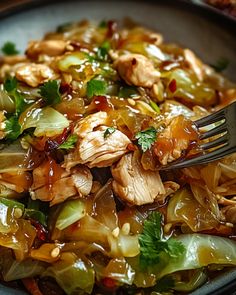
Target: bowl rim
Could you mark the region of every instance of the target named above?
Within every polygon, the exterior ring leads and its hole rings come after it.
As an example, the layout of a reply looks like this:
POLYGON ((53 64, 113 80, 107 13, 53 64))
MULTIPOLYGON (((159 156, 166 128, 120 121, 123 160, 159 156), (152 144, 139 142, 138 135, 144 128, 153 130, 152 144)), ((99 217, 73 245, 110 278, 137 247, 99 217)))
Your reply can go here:
MULTIPOLYGON (((205 14, 209 19, 209 17, 218 21, 221 21, 223 26, 227 25, 226 26, 236 31, 236 18, 223 12, 218 9, 203 2, 203 0, 148 0, 144 1, 147 2, 161 5, 162 4, 168 4, 166 5, 172 4, 172 5, 185 7, 187 9, 196 9, 197 12, 205 14)), ((42 6, 64 2, 64 0, 25 0, 20 3, 12 3, 4 9, 4 7, 0 12, 0 22, 4 18, 11 16, 18 13, 22 12, 42 6)), ((129 0, 129 2, 142 2, 142 0, 129 0)), ((78 2, 82 0, 69 0, 69 2, 78 2)), ((108 1, 119 2, 116 0, 106 0, 108 1)), ((119 0, 125 2, 127 0, 119 0)), ((85 2, 89 1, 91 0, 87 0, 85 2)))

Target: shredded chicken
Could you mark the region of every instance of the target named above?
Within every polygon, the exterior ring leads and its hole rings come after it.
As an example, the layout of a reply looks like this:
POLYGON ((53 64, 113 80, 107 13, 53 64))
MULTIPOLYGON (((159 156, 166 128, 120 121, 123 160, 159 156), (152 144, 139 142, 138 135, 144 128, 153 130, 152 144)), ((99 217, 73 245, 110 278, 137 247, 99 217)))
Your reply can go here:
POLYGON ((65 52, 67 44, 67 42, 63 40, 44 40, 40 41, 31 41, 28 46, 26 53, 28 57, 34 59, 38 57, 39 55, 44 54, 50 56, 57 56, 62 54, 65 52))
POLYGON ((77 145, 75 150, 65 156, 65 162, 63 166, 67 169, 73 167, 78 164, 86 164, 89 168, 96 167, 106 167, 111 165, 118 160, 127 152, 127 147, 131 142, 127 136, 118 130, 111 134, 106 137, 104 134, 108 127, 103 125, 107 122, 107 112, 99 112, 89 116, 85 118, 79 122, 75 129, 75 133, 77 133, 80 139, 77 145))
POLYGON ((69 169, 78 164, 86 164, 89 168, 96 167, 106 167, 111 165, 118 160, 128 151, 127 147, 130 142, 129 138, 124 134, 118 130, 111 134, 105 139, 104 134, 108 126, 101 126, 96 130, 88 133, 84 138, 79 141, 79 143, 74 151, 65 156, 65 161, 64 168, 69 169))
POLYGON ((163 202, 166 192, 158 171, 144 170, 141 164, 137 152, 124 155, 120 161, 116 165, 112 167, 111 171, 114 179, 112 184, 114 192, 122 199, 127 202, 133 205, 141 205, 151 203, 156 200, 163 202))
POLYGON ((143 87, 151 88, 152 87, 154 83, 158 82, 160 77, 160 72, 155 69, 153 63, 146 57, 140 54, 126 54, 121 56, 116 60, 114 64, 118 72, 122 79, 124 79, 127 84, 132 85, 143 87))
POLYGON ((38 86, 44 82, 50 79, 55 79, 56 75, 52 69, 48 66, 44 64, 26 63, 17 67, 15 74, 17 79, 20 81, 24 82, 28 85, 32 87, 36 87, 38 86))
POLYGON ((90 192, 92 188, 92 175, 90 171, 87 167, 81 165, 74 168, 70 171, 66 171, 62 167, 58 179, 53 180, 49 184, 48 175, 48 170, 47 163, 43 163, 33 171, 33 183, 31 187, 30 192, 32 199, 38 199, 42 201, 50 201, 51 206, 62 202, 71 197, 79 195, 80 197, 87 196, 90 192))
POLYGON ((74 130, 78 135, 79 137, 84 138, 88 133, 93 131, 94 128, 101 125, 106 125, 108 116, 106 112, 103 112, 101 111, 88 116, 81 120, 75 128, 74 130))

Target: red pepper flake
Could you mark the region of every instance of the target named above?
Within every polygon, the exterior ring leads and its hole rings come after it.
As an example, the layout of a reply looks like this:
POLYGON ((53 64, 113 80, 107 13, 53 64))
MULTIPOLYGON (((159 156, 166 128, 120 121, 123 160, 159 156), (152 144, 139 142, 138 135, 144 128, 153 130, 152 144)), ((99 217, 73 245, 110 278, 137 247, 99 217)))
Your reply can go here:
POLYGON ((133 58, 132 60, 132 64, 133 66, 136 65, 137 61, 136 58, 133 58))
POLYGON ((47 231, 43 225, 39 222, 35 220, 30 218, 30 220, 29 218, 31 224, 36 228, 37 238, 42 241, 46 241, 47 239, 48 232, 47 231))
POLYGON ((173 94, 177 89, 177 83, 175 79, 172 79, 170 83, 169 84, 169 89, 173 94))
POLYGON ((112 110, 113 110, 113 106, 105 96, 96 96, 93 101, 93 103, 94 103, 97 110, 100 111, 107 111, 105 112, 112 110))
POLYGON ((71 93, 72 89, 71 85, 67 83, 63 84, 62 85, 61 83, 60 88, 59 90, 61 94, 67 93, 71 93))
POLYGON ((130 151, 134 151, 138 150, 138 147, 132 143, 129 143, 127 147, 128 150, 130 151))
POLYGON ((111 289, 115 287, 116 287, 116 281, 114 279, 107 277, 102 279, 102 284, 107 288, 111 289))

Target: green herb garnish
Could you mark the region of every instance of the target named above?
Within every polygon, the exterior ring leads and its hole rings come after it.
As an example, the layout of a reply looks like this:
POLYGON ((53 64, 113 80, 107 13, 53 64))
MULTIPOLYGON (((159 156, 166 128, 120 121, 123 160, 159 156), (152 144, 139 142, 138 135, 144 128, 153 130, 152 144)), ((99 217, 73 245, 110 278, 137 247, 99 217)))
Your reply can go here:
POLYGON ((139 94, 136 87, 132 86, 121 86, 119 91, 118 96, 122 98, 127 98, 138 97, 139 95, 139 94))
POLYGON ((20 52, 16 49, 16 45, 12 42, 9 41, 7 42, 2 46, 1 51, 6 55, 16 55, 20 52))
POLYGON ((215 64, 211 64, 210 66, 214 68, 216 72, 221 72, 225 70, 228 66, 229 64, 229 60, 226 58, 222 57, 218 59, 215 64))
POLYGON ((46 82, 40 87, 40 91, 39 92, 41 95, 47 106, 48 105, 53 105, 59 103, 61 100, 61 95, 59 91, 59 87, 60 87, 59 83, 55 80, 51 80, 51 81, 46 82))
POLYGON ((138 143, 140 146, 143 152, 144 152, 151 148, 151 145, 155 142, 157 133, 157 130, 153 127, 151 127, 143 131, 138 132, 135 136, 135 137, 138 141, 138 143))
POLYGON ((24 98, 18 90, 17 88, 18 84, 17 79, 14 77, 8 77, 4 82, 4 90, 14 99, 15 103, 15 114, 11 115, 6 121, 5 119, 5 128, 4 130, 6 134, 6 139, 14 140, 18 138, 18 137, 21 133, 21 127, 18 121, 19 116, 26 108, 28 104, 25 102, 24 98))
POLYGON ((105 130, 104 135, 105 140, 109 135, 113 134, 116 130, 117 129, 113 127, 109 127, 105 130))
POLYGON ((74 148, 76 143, 78 139, 78 136, 75 134, 73 134, 69 136, 65 142, 64 141, 61 145, 60 144, 58 148, 63 149, 70 149, 74 148))
POLYGON ((160 262, 161 256, 163 252, 172 258, 176 258, 180 256, 185 253, 185 248, 182 243, 172 238, 167 239, 163 236, 162 223, 162 215, 158 212, 152 212, 144 222, 143 232, 139 235, 140 250, 141 254, 140 255, 140 261, 142 266, 147 267, 151 265, 154 265, 160 262))
POLYGON ((110 48, 110 43, 107 41, 106 41, 98 48, 97 54, 97 58, 98 60, 107 61, 108 59, 108 55, 109 57, 108 53, 111 47, 110 48))
POLYGON ((157 104, 153 101, 151 99, 150 103, 149 103, 153 110, 157 112, 158 113, 160 113, 160 109, 157 104))
POLYGON ((9 119, 5 120, 5 128, 4 130, 6 134, 6 139, 12 140, 12 141, 16 140, 21 133, 21 127, 18 121, 18 116, 16 115, 12 115, 9 119))
POLYGON ((87 84, 87 94, 88 98, 92 98, 94 96, 99 95, 103 95, 105 94, 107 89, 107 85, 105 81, 100 80, 96 79, 91 79, 87 84))
POLYGON ((107 28, 107 21, 103 20, 99 23, 98 28, 107 28))

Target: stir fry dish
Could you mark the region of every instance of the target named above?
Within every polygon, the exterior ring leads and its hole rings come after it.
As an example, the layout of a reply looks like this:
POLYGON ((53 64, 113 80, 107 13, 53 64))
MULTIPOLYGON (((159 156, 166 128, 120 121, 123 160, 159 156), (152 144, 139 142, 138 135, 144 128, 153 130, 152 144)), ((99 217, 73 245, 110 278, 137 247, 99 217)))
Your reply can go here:
POLYGON ((191 50, 163 41, 162 35, 129 21, 121 27, 114 21, 82 22, 61 25, 55 32, 47 33, 42 40, 30 41, 24 55, 20 55, 15 44, 10 41, 2 45, 0 73, 0 258, 1 284, 25 291, 32 295, 121 294, 187 294, 223 272, 236 265, 236 153, 211 164, 166 171, 162 167, 200 153, 200 132, 193 122, 217 110, 236 100, 236 86, 220 73, 227 65, 221 60, 214 65, 204 64, 191 50))

